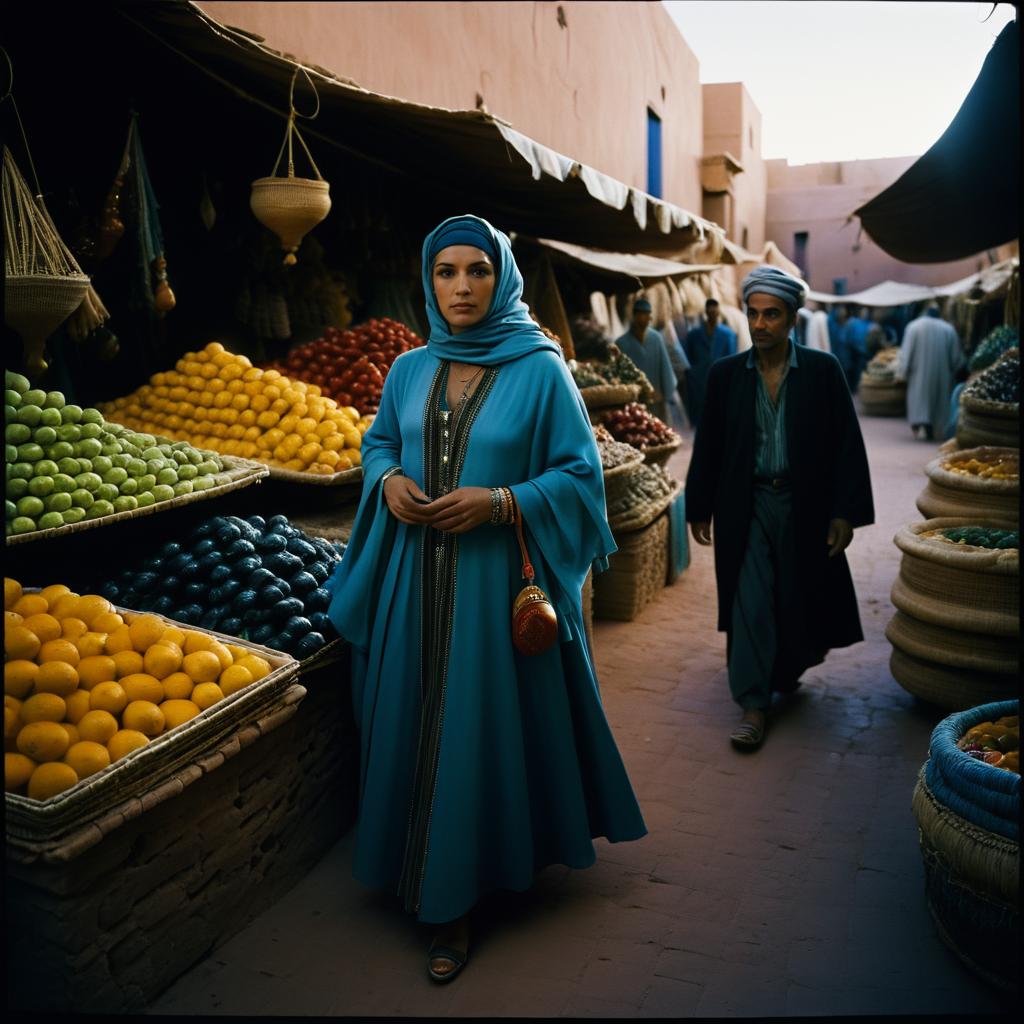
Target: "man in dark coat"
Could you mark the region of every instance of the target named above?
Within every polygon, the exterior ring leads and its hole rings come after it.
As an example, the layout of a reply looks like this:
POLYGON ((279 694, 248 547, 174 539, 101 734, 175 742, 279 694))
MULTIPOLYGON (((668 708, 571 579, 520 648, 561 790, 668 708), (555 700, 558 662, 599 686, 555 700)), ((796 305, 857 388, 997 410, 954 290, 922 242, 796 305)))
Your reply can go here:
POLYGON ((863 640, 855 594, 844 551, 852 539, 854 527, 872 524, 874 515, 867 457, 847 382, 837 359, 831 354, 792 344, 788 338, 804 295, 802 282, 775 267, 758 267, 742 283, 753 349, 715 362, 710 370, 703 414, 696 436, 686 484, 686 513, 696 542, 710 545, 713 522, 720 630, 727 632, 729 681, 732 696, 744 711, 741 723, 730 737, 736 746, 754 748, 762 741, 772 692, 794 690, 804 670, 822 661, 827 650, 863 640))

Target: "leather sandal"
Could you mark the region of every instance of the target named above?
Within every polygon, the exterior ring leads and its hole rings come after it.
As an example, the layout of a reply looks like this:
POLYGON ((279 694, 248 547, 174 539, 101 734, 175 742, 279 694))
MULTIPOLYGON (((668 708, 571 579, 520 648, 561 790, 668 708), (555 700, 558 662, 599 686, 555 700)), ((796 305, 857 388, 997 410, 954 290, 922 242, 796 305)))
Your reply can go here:
POLYGON ((765 728, 752 721, 743 721, 730 735, 731 742, 740 749, 753 750, 760 746, 764 738, 765 728))
POLYGON ((435 942, 431 946, 428 952, 428 974, 433 981, 440 983, 450 982, 462 969, 468 960, 468 950, 458 950, 452 947, 435 942), (433 961, 437 959, 449 960, 454 966, 446 972, 436 972, 433 961))

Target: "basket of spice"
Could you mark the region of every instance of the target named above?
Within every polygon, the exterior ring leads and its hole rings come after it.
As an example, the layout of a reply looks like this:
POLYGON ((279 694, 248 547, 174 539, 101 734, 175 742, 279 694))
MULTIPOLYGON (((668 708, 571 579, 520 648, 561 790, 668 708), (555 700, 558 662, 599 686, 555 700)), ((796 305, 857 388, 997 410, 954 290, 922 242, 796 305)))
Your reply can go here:
POLYGON ((1019 448, 981 446, 940 456, 926 466, 927 485, 917 499, 917 508, 927 518, 971 515, 1003 520, 1014 525, 1019 521, 1019 448))
POLYGON ((961 407, 956 437, 961 447, 986 445, 1019 447, 1019 421, 1020 381, 1019 348, 1006 350, 994 364, 968 383, 961 395, 961 407))
POLYGON ((620 495, 631 477, 644 462, 644 454, 631 445, 617 441, 603 426, 599 425, 592 428, 600 455, 604 477, 606 501, 611 501, 620 495))
POLYGON ((644 453, 645 462, 664 465, 682 443, 680 435, 650 413, 639 403, 633 402, 608 414, 603 420, 603 424, 615 439, 632 445, 644 453))
POLYGON ((1012 992, 1019 976, 1019 827, 1020 803, 1019 746, 1019 700, 986 703, 949 716, 937 725, 932 734, 928 758, 919 775, 912 799, 924 865, 927 904, 941 938, 968 968, 999 989, 1012 992))
POLYGON ((860 380, 858 395, 865 414, 876 416, 903 416, 906 410, 906 382, 897 379, 899 349, 895 347, 881 349, 867 365, 860 380))

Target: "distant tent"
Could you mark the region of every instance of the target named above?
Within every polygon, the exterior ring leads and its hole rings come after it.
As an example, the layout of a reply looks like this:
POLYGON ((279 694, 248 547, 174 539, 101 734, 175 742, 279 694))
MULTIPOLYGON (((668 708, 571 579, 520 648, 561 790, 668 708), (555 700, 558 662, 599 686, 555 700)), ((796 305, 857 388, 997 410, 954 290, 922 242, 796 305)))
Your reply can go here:
POLYGON ((906 263, 932 263, 958 260, 1011 241, 1019 235, 1020 195, 1020 112, 1019 27, 1016 21, 1007 24, 995 41, 976 80, 956 116, 940 139, 888 188, 855 211, 867 233, 885 252, 906 263))

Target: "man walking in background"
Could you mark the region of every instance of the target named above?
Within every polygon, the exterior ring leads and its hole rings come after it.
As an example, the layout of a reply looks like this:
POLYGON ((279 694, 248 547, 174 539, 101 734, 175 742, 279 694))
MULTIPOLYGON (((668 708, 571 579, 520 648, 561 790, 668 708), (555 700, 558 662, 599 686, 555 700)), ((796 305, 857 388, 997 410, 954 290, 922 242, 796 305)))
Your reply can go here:
POLYGON ((739 748, 755 749, 763 740, 772 691, 793 691, 805 669, 821 662, 827 650, 863 640, 853 583, 843 552, 852 540, 854 527, 871 524, 874 514, 867 458, 850 392, 839 364, 831 354, 791 343, 789 336, 805 293, 802 282, 776 267, 760 266, 744 280, 743 293, 753 349, 716 362, 710 369, 704 407, 686 480, 686 515, 697 543, 711 545, 713 525, 719 630, 726 631, 729 687, 744 715, 729 739, 739 748))
POLYGON ((703 322, 688 331, 684 343, 684 351, 690 365, 687 375, 685 397, 687 415, 692 426, 696 429, 703 407, 708 375, 712 364, 720 358, 735 354, 737 349, 737 335, 720 320, 720 308, 717 299, 707 298, 703 322))
POLYGON ((640 297, 634 302, 630 329, 618 338, 615 343, 624 354, 628 356, 647 377, 655 392, 654 400, 646 406, 650 412, 669 426, 672 422, 672 413, 669 406, 678 406, 677 377, 672 365, 665 340, 659 332, 649 326, 652 318, 652 307, 649 300, 640 297))
POLYGON ((966 363, 959 338, 954 327, 942 319, 937 305, 931 304, 923 315, 910 322, 905 330, 898 361, 898 376, 907 382, 907 418, 917 440, 935 440, 943 434, 956 375, 966 363))

